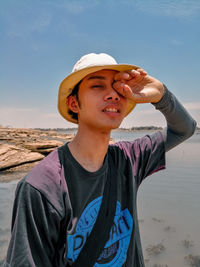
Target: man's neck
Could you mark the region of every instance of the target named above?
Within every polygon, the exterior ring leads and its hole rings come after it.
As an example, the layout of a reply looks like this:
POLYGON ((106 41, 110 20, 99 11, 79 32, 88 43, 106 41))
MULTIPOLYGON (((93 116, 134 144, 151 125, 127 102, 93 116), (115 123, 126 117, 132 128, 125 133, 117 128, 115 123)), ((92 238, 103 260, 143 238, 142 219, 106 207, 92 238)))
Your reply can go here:
POLYGON ((107 152, 110 138, 110 132, 112 131, 100 131, 99 129, 95 131, 94 129, 92 130, 89 129, 84 127, 79 127, 76 135, 74 139, 70 142, 68 146, 70 151, 75 159, 79 162, 82 167, 91 172, 94 172, 101 168, 103 164, 105 156, 107 152))

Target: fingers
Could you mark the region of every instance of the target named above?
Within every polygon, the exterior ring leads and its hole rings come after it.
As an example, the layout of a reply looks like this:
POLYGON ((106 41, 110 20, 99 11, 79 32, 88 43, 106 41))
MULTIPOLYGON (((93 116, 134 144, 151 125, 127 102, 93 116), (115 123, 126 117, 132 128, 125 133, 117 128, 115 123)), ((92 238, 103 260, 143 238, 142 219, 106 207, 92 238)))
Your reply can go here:
POLYGON ((116 81, 124 80, 128 80, 132 78, 131 77, 129 73, 127 72, 119 72, 115 74, 114 79, 116 81))
POLYGON ((147 71, 143 70, 145 69, 140 68, 136 70, 142 75, 145 76, 147 75, 147 71))
POLYGON ((133 92, 133 91, 129 85, 121 82, 119 81, 118 81, 113 84, 113 88, 121 95, 135 102, 136 103, 144 103, 149 101, 145 98, 145 94, 142 92, 133 92))
POLYGON ((113 83, 113 88, 119 93, 124 96, 124 89, 125 83, 124 83, 120 81, 117 81, 113 83))
POLYGON ((138 91, 140 87, 140 85, 147 74, 145 70, 139 69, 139 71, 133 70, 132 70, 125 72, 120 72, 115 75, 115 80, 113 84, 113 88, 122 95, 129 98, 131 95, 131 99, 133 95, 133 92, 138 91))
POLYGON ((133 97, 133 93, 129 85, 127 85, 127 84, 120 81, 118 81, 113 84, 113 88, 121 95, 123 96, 131 99, 133 97))
POLYGON ((148 73, 144 70, 140 68, 136 69, 134 69, 122 72, 115 73, 117 74, 114 76, 114 80, 117 81, 127 81, 136 77, 139 75, 139 76, 141 75, 142 76, 146 76, 147 74, 148 73))
POLYGON ((161 97, 159 93, 158 95, 158 91, 156 88, 152 87, 148 87, 146 88, 142 86, 142 87, 135 88, 135 90, 130 86, 127 84, 120 81, 118 81, 113 84, 113 88, 121 95, 135 102, 136 103, 145 103, 158 102, 161 97))

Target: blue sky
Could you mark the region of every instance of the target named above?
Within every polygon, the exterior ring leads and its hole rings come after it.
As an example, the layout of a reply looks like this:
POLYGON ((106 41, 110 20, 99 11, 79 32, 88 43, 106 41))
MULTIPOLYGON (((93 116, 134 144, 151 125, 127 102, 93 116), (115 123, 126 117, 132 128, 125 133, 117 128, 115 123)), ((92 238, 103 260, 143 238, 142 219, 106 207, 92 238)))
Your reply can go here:
MULTIPOLYGON (((120 63, 128 63, 141 66, 151 75, 161 80, 178 98, 198 122, 200 127, 200 0, 194 0, 120 0, 33 0, 1 0, 0 7, 0 125, 18 127, 74 127, 75 125, 67 122, 57 113, 57 96, 59 84, 71 71, 74 64, 82 55, 92 52, 103 52, 111 54, 120 63)), ((149 104, 137 105, 135 110, 126 118, 122 125, 124 127, 151 125, 164 126, 165 121, 162 115, 149 104)))

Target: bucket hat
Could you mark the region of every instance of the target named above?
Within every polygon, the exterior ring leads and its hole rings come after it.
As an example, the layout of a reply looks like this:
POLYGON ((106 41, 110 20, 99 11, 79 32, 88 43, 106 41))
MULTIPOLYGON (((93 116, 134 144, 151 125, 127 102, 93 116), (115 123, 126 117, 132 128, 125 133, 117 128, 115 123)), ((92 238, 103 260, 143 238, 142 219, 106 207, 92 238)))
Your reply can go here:
MULTIPOLYGON (((69 114, 69 109, 66 102, 66 99, 71 93, 76 84, 80 82, 83 78, 92 73, 101 70, 106 69, 110 70, 125 71, 133 69, 138 69, 139 67, 134 65, 126 64, 118 64, 114 58, 107 54, 103 53, 97 54, 91 53, 81 57, 74 66, 71 73, 62 81, 59 88, 58 97, 58 110, 63 118, 69 121, 77 124, 79 122, 75 119, 71 117, 73 116, 69 114)), ((128 99, 128 103, 126 112, 126 116, 131 112, 136 105, 136 103, 128 99)))

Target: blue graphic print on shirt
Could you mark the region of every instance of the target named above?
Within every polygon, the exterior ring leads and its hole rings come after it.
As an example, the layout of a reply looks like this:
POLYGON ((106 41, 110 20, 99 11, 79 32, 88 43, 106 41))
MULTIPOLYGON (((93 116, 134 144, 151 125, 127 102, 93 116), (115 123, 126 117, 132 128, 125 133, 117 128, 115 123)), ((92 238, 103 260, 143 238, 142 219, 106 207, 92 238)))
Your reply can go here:
MULTIPOLYGON (((110 232, 110 237, 105 246, 105 247, 94 266, 96 267, 101 266, 101 267, 108 266, 122 266, 126 259, 127 251, 129 244, 131 236, 133 224, 133 220, 128 209, 121 210, 121 205, 118 201, 113 225, 110 232)), ((75 261, 84 245, 88 236, 92 230, 94 224, 96 220, 100 207, 102 199, 102 196, 90 202, 83 212, 77 224, 74 235, 68 235, 67 239, 68 243, 68 247, 67 258, 73 261, 75 261)))

